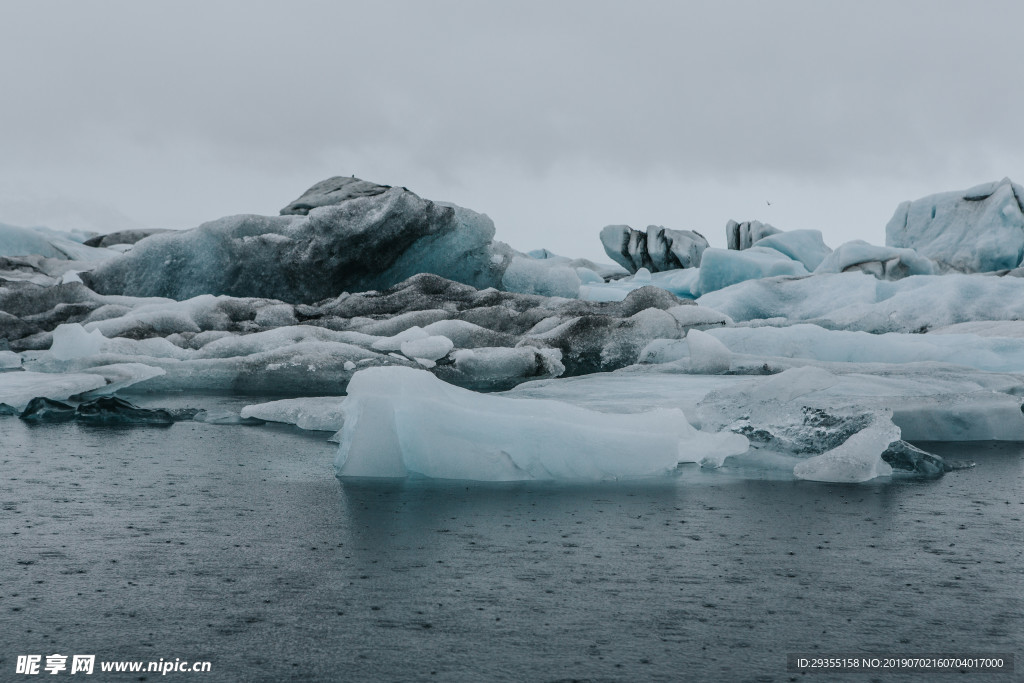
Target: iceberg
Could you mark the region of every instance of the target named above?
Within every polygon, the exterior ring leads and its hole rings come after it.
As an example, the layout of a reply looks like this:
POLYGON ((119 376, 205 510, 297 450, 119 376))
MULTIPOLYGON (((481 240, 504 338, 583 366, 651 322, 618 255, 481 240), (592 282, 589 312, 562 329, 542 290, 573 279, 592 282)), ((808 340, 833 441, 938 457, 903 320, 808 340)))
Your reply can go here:
POLYGON ((31 399, 19 416, 21 420, 31 424, 39 424, 65 422, 75 419, 75 407, 63 402, 44 397, 38 397, 31 399))
POLYGON ((795 230, 775 233, 762 238, 753 243, 753 246, 773 249, 804 265, 808 271, 813 271, 832 253, 832 249, 825 245, 821 231, 815 230, 795 230))
POLYGON ((753 246, 742 251, 726 250, 711 248, 705 250, 702 258, 697 289, 702 295, 748 280, 768 278, 778 276, 801 276, 810 274, 808 269, 799 261, 793 259, 777 250, 760 246, 753 246))
MULTIPOLYGON (((748 327, 736 326, 707 329, 706 334, 721 343, 726 352, 767 359, 784 358, 802 358, 827 362, 900 364, 929 361, 955 364, 992 372, 1024 373, 1024 338, 983 337, 973 334, 917 334, 895 333, 871 334, 865 332, 832 330, 809 324, 795 324, 788 327, 748 327)), ((681 351, 675 358, 686 356, 681 351)), ((654 355, 645 351, 646 356, 654 355)))
POLYGON ((900 429, 884 418, 879 418, 850 437, 841 445, 822 454, 810 458, 796 465, 793 471, 797 478, 815 481, 842 483, 857 483, 892 474, 892 468, 882 457, 891 444, 900 440, 900 429))
POLYGON ((336 432, 343 428, 344 422, 344 414, 341 408, 343 399, 337 396, 327 396, 323 397, 308 397, 285 399, 246 406, 239 412, 242 419, 253 418, 265 421, 291 424, 303 430, 326 431, 336 432))
POLYGON ((727 246, 729 250, 746 250, 764 238, 782 232, 773 226, 755 220, 753 221, 738 222, 731 220, 726 224, 726 234, 727 246))
POLYGON ((925 332, 931 329, 972 321, 1023 320, 1024 313, 1024 278, 958 274, 910 276, 896 281, 883 281, 861 271, 835 274, 820 274, 807 278, 774 278, 749 280, 701 296, 696 303, 719 311, 736 321, 775 320, 785 324, 795 322, 810 322, 833 329, 854 330, 876 333, 893 332, 925 332))
POLYGON ((816 273, 835 273, 859 270, 870 274, 881 280, 896 280, 913 275, 930 275, 937 274, 939 270, 935 263, 919 254, 914 249, 904 248, 875 246, 859 240, 855 240, 839 246, 835 251, 823 258, 814 271, 816 273))
POLYGON ((708 434, 691 427, 680 410, 663 409, 632 415, 600 413, 549 400, 514 399, 495 395, 479 394, 447 385, 426 372, 397 368, 364 370, 354 376, 343 406, 345 421, 335 465, 340 477, 403 477, 414 475, 432 478, 495 481, 546 479, 571 480, 597 480, 668 475, 681 462, 716 460, 746 451, 747 439, 734 434, 708 434))
POLYGON ((609 225, 602 229, 600 238, 605 251, 610 258, 633 274, 643 267, 650 272, 656 272, 695 267, 700 265, 702 254, 709 245, 707 239, 698 232, 687 230, 672 230, 659 226, 651 225, 647 227, 646 233, 635 230, 625 225, 609 225))
POLYGON ((1006 178, 1000 181, 983 184, 965 191, 940 193, 900 204, 886 227, 886 242, 888 246, 913 248, 922 255, 955 270, 969 273, 986 272, 1017 268, 1024 257, 1024 188, 1006 178))
POLYGON ((82 276, 87 285, 101 294, 120 294, 181 300, 204 294, 277 299, 288 303, 315 302, 348 291, 385 289, 417 273, 433 273, 480 287, 499 284, 504 268, 492 262, 493 223, 481 213, 424 200, 406 189, 392 187, 375 194, 362 193, 342 201, 313 208, 305 215, 262 216, 244 215, 223 218, 192 229, 153 235, 137 243, 131 251, 110 260, 82 276))
POLYGON ((74 417, 76 421, 95 425, 149 425, 170 426, 175 420, 167 410, 141 408, 123 399, 113 396, 94 398, 79 404, 75 411, 74 417))
POLYGON ((72 396, 105 386, 107 381, 99 374, 75 373, 45 373, 25 371, 0 372, 0 402, 12 406, 20 412, 24 410, 31 400, 38 397, 53 400, 62 401, 72 396))

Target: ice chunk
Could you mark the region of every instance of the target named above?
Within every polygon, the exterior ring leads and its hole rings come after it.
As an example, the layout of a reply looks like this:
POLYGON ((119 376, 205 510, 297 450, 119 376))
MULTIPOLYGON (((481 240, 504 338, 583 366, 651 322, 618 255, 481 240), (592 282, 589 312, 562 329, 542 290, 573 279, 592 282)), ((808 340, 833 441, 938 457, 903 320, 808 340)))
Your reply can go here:
POLYGON ((689 349, 690 365, 691 371, 700 374, 721 374, 729 371, 731 354, 728 348, 714 337, 697 329, 692 329, 687 332, 686 341, 689 349))
POLYGON ((462 349, 450 354, 454 364, 437 367, 435 374, 446 381, 463 387, 489 391, 507 389, 527 380, 556 377, 564 374, 565 368, 561 361, 562 353, 559 349, 537 348, 525 346, 517 348, 488 348, 462 349))
POLYGON ((851 436, 841 445, 822 454, 808 459, 796 465, 793 471, 795 476, 802 479, 825 482, 852 483, 867 481, 875 478, 892 475, 892 467, 882 459, 882 455, 892 443, 900 440, 900 429, 887 419, 879 417, 864 428, 851 436))
POLYGON ((700 272, 700 268, 690 268, 653 273, 641 268, 636 274, 601 284, 597 283, 586 284, 580 287, 579 298, 591 301, 622 301, 629 293, 645 286, 653 285, 682 298, 691 299, 696 297, 699 292, 697 288, 700 272))
POLYGON ((709 246, 706 238, 698 232, 687 230, 672 230, 659 226, 651 225, 647 227, 646 233, 635 230, 625 225, 609 225, 602 229, 600 238, 606 253, 616 262, 632 273, 643 267, 651 272, 658 272, 699 266, 703 252, 709 246))
POLYGON ((379 351, 399 351, 404 343, 411 341, 425 339, 430 336, 420 326, 413 326, 393 336, 381 339, 372 343, 372 348, 379 351))
POLYGON ((64 422, 73 420, 75 416, 75 408, 67 403, 43 397, 37 397, 30 400, 20 415, 20 419, 34 424, 64 422))
POLYGON ((87 333, 81 324, 61 324, 53 332, 53 341, 50 351, 57 360, 67 360, 96 355, 102 351, 104 345, 107 340, 102 333, 97 330, 87 333))
POLYGON ((726 315, 704 306, 683 305, 670 308, 666 311, 671 315, 682 325, 686 327, 696 327, 705 328, 732 325, 733 321, 726 315))
POLYGON ((808 271, 814 271, 832 251, 824 242, 822 234, 819 230, 793 230, 795 231, 779 232, 757 240, 752 246, 774 249, 794 260, 801 262, 808 271))
POLYGON ((336 396, 308 397, 281 400, 245 406, 240 413, 241 418, 256 418, 267 421, 292 424, 304 430, 337 431, 344 426, 344 414, 341 408, 343 399, 336 396))
POLYGON ((104 386, 82 393, 86 396, 108 395, 120 390, 166 374, 166 371, 161 368, 141 363, 115 363, 111 364, 80 368, 81 373, 99 375, 106 382, 104 386))
POLYGON ((506 269, 501 281, 502 289, 512 292, 556 297, 575 298, 579 293, 581 281, 575 269, 558 261, 533 259, 528 257, 515 255, 506 269))
POLYGON ((55 231, 19 227, 0 223, 0 257, 12 257, 34 255, 55 259, 97 261, 114 257, 117 253, 109 250, 89 247, 61 236, 55 231))
POLYGON ((927 335, 899 333, 870 334, 865 332, 830 330, 811 324, 798 324, 787 327, 725 327, 708 330, 708 334, 719 340, 730 352, 765 358, 803 358, 829 362, 898 364, 927 361, 935 361, 961 365, 994 372, 1024 372, 1024 338, 984 337, 968 333, 927 335))
POLYGON ((702 295, 748 280, 784 275, 796 276, 806 275, 810 272, 800 263, 773 249, 755 246, 742 251, 726 250, 711 248, 705 250, 702 260, 697 288, 702 295))
POLYGON ((400 349, 405 356, 414 359, 422 359, 430 361, 436 361, 447 355, 454 347, 453 341, 444 336, 436 335, 406 341, 401 344, 400 349))
POLYGON ((9 370, 21 367, 22 361, 20 354, 5 350, 0 350, 0 370, 9 370))
POLYGON ((806 321, 832 328, 873 332, 920 332, 957 323, 979 320, 1024 320, 1024 298, 1020 297, 1021 283, 1020 278, 954 274, 930 276, 913 276, 895 281, 882 281, 864 273, 851 273, 821 274, 806 278, 778 278, 746 281, 702 296, 697 302, 723 313, 738 321, 784 317, 791 322, 806 321))
POLYGON ((227 425, 258 426, 266 423, 264 420, 253 417, 245 417, 233 412, 229 410, 204 410, 198 410, 191 420, 198 422, 215 425, 227 425))
POLYGON ((261 308, 255 315, 254 322, 261 327, 277 327, 288 326, 297 324, 297 320, 294 313, 294 307, 289 304, 273 304, 261 308))
POLYGON ((141 408, 123 399, 113 396, 98 398, 81 403, 77 408, 74 416, 77 421, 97 425, 170 425, 175 421, 168 411, 160 409, 149 409, 141 408))
POLYGON ((822 260, 815 270, 816 273, 836 273, 860 270, 883 280, 896 280, 912 275, 932 275, 937 273, 937 268, 931 260, 920 255, 914 249, 875 246, 860 240, 855 240, 841 245, 833 252, 822 260))
POLYGON ((918 448, 905 441, 901 440, 891 444, 881 455, 882 459, 895 470, 908 471, 927 476, 939 476, 952 469, 941 457, 918 448))
POLYGON ((537 479, 594 480, 665 475, 682 462, 698 462, 708 457, 715 459, 745 451, 746 439, 735 435, 703 433, 691 427, 679 410, 662 410, 630 415, 599 413, 552 401, 512 399, 466 391, 444 383, 425 372, 393 368, 365 370, 354 375, 344 406, 346 420, 336 461, 338 476, 369 477, 397 477, 411 474, 434 478, 494 481, 537 479))
POLYGON ((82 278, 98 293, 165 297, 181 300, 203 294, 261 297, 291 303, 314 302, 346 292, 386 289, 417 273, 434 273, 481 288, 500 283, 504 265, 492 264, 494 225, 487 216, 462 208, 424 200, 406 189, 393 187, 373 195, 363 195, 308 210, 308 215, 266 216, 243 215, 223 218, 189 230, 157 234, 138 242, 130 252, 108 261, 82 278))
POLYGON ((940 193, 900 204, 886 227, 886 244, 895 247, 911 247, 926 257, 965 272, 983 272, 1016 268, 1024 256, 1024 188, 1005 178, 1001 181, 981 185, 966 191, 940 193))
POLYGON ((43 397, 56 400, 63 400, 75 395, 104 386, 106 382, 104 378, 96 374, 77 373, 57 374, 22 371, 0 373, 0 402, 7 403, 21 412, 34 397, 43 397))
POLYGON ((776 234, 782 231, 772 226, 755 220, 739 223, 729 220, 726 227, 727 247, 731 250, 746 250, 765 237, 776 234))
POLYGON ((352 177, 336 176, 319 182, 308 189, 298 198, 280 211, 281 215, 307 215, 312 209, 341 203, 354 198, 375 196, 384 193, 391 186, 380 185, 352 177))

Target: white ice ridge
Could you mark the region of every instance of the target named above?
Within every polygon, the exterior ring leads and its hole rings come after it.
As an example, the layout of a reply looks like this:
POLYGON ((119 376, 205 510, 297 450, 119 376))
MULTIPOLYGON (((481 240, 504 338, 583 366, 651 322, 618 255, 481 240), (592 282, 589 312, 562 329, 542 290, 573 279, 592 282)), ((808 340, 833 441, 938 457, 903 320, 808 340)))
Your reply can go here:
MULTIPOLYGON (((701 333, 717 342, 728 359, 729 353, 764 359, 804 359, 829 362, 898 364, 932 361, 961 365, 991 372, 1024 373, 1024 337, 982 336, 965 332, 956 334, 913 334, 897 333, 871 334, 864 332, 829 330, 810 324, 798 324, 787 327, 721 327, 701 333)), ((702 369, 707 365, 706 352, 695 354, 692 330, 685 340, 655 340, 642 350, 639 357, 640 362, 651 364, 674 362, 689 356, 691 373, 714 374, 713 370, 702 369)), ((729 369, 726 359, 725 370, 729 369)))
POLYGON ((973 274, 917 275, 894 281, 882 281, 867 273, 849 272, 834 274, 821 274, 803 278, 776 278, 749 280, 700 296, 698 303, 718 311, 737 321, 784 318, 788 322, 814 322, 828 328, 877 332, 916 332, 971 321, 1024 319, 1024 278, 973 274))
POLYGON ((660 409, 638 414, 602 413, 551 400, 514 399, 492 394, 481 394, 448 385, 425 371, 397 367, 365 369, 353 375, 343 407, 345 418, 336 464, 339 477, 404 477, 412 475, 432 478, 487 481, 547 479, 588 481, 666 475, 682 462, 719 461, 747 450, 747 439, 735 434, 702 432, 692 427, 679 409, 660 409))
POLYGON ((16 371, 0 373, 0 403, 6 403, 21 412, 34 397, 44 397, 56 400, 64 400, 76 395, 88 392, 95 394, 106 394, 156 376, 164 374, 162 370, 138 364, 124 363, 90 368, 81 372, 61 374, 16 371))
POLYGON ((337 431, 341 429, 344 423, 344 416, 341 406, 344 399, 338 396, 326 396, 324 397, 308 397, 279 400, 245 406, 240 413, 240 418, 258 418, 266 421, 292 424, 304 430, 337 431))

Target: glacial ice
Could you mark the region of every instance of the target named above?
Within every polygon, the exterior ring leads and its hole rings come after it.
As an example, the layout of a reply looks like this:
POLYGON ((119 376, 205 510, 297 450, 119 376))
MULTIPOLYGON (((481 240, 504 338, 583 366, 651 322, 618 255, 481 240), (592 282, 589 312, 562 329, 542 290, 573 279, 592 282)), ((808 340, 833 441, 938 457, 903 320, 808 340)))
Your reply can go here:
POLYGON ((700 374, 721 374, 730 371, 731 355, 730 350, 712 335, 697 329, 690 329, 686 335, 685 342, 688 346, 691 371, 700 374))
POLYGON ((241 418, 255 418, 266 421, 292 424, 301 429, 337 432, 344 426, 344 414, 341 408, 343 398, 336 396, 310 397, 284 399, 245 406, 240 412, 241 418))
MULTIPOLYGON (((1024 372, 1024 338, 983 337, 972 334, 931 334, 927 335, 894 333, 875 334, 853 331, 831 330, 808 324, 798 324, 787 327, 723 327, 710 329, 705 333, 720 342, 726 352, 766 358, 803 358, 822 361, 850 363, 886 363, 897 364, 932 361, 961 365, 992 372, 1024 372)), ((673 359, 686 356, 685 352, 680 352, 673 359)))
POLYGON ((125 236, 137 244, 122 256, 114 248, 92 249, 52 230, 0 229, 0 403, 19 413, 34 399, 87 401, 123 392, 208 391, 288 396, 286 400, 197 414, 196 419, 218 424, 255 424, 265 419, 338 432, 340 474, 502 479, 541 478, 596 479, 663 474, 683 460, 715 466, 783 468, 797 478, 852 482, 888 475, 890 467, 932 477, 950 468, 902 440, 1024 440, 1024 278, 1020 188, 1006 180, 904 204, 890 224, 887 247, 852 241, 831 250, 814 229, 785 232, 756 221, 727 225, 728 250, 708 248, 699 233, 609 226, 601 239, 622 267, 559 256, 543 249, 524 254, 493 240, 494 226, 481 214, 354 178, 333 178, 315 186, 275 217, 231 216, 186 232, 125 236), (3 256, 20 239, 38 254, 3 256), (679 442, 697 449, 679 454, 679 442))
POLYGON ((858 239, 841 245, 823 259, 813 272, 818 273, 837 273, 858 270, 874 275, 877 279, 896 280, 912 275, 934 275, 938 270, 935 263, 919 254, 914 249, 871 245, 858 239))
POLYGON ((123 399, 113 396, 107 396, 88 400, 78 405, 75 411, 74 419, 79 422, 96 425, 152 425, 167 426, 173 424, 175 420, 168 411, 161 409, 151 409, 141 408, 123 399))
POLYGON ((1001 181, 982 184, 965 191, 945 192, 901 203, 886 227, 886 244, 895 247, 910 247, 926 257, 959 271, 974 273, 1017 268, 1024 256, 1024 188, 1005 178, 1001 181))
POLYGON ((895 281, 882 281, 866 273, 850 272, 801 278, 779 278, 750 280, 701 296, 696 302, 729 316, 736 321, 775 319, 791 322, 810 322, 833 329, 857 330, 874 333, 895 332, 918 332, 965 322, 984 320, 1024 320, 1024 280, 1014 277, 954 274, 927 276, 911 276, 895 281))
POLYGON ((632 273, 642 268, 655 272, 696 267, 700 265, 702 253, 709 245, 707 239, 698 232, 687 230, 673 230, 653 225, 648 226, 645 232, 635 230, 626 225, 609 225, 602 229, 600 238, 605 251, 611 259, 632 273))
POLYGON ((868 425, 848 438, 844 443, 826 452, 808 459, 796 465, 793 471, 795 476, 801 479, 826 482, 857 483, 892 474, 892 467, 882 459, 881 455, 891 444, 900 440, 900 429, 885 417, 877 417, 868 425))
POLYGON ((664 409, 633 415, 599 413, 553 401, 516 399, 470 392, 442 382, 426 372, 397 368, 374 368, 354 375, 343 408, 346 417, 335 467, 341 477, 403 477, 411 475, 431 478, 506 481, 530 479, 595 480, 666 475, 682 462, 700 462, 708 458, 715 460, 746 451, 746 438, 732 434, 710 434, 693 429, 680 411, 664 409))
POLYGON ((30 400, 20 415, 20 419, 31 424, 40 424, 66 422, 75 419, 75 407, 61 401, 43 397, 36 397, 30 400))
POLYGON ((385 289, 417 273, 430 272, 482 287, 500 283, 502 269, 491 262, 494 225, 486 216, 464 209, 427 201, 403 188, 388 188, 378 194, 357 196, 342 202, 312 209, 307 215, 265 216, 245 215, 222 218, 189 230, 157 234, 139 242, 131 251, 105 262, 84 279, 99 293, 165 297, 180 300, 206 294, 272 298, 290 303, 318 301, 347 291, 385 289))
POLYGON ((0 402, 11 406, 22 412, 32 399, 38 397, 62 401, 78 394, 102 387, 107 383, 101 375, 82 373, 68 373, 64 374, 21 371, 0 373, 0 402))
POLYGON ((0 223, 0 257, 11 257, 37 255, 48 258, 88 261, 99 261, 116 256, 117 252, 104 249, 90 247, 61 236, 54 232, 37 229, 19 227, 0 223))
POLYGON ((753 221, 738 222, 731 220, 726 225, 727 246, 729 250, 745 250, 751 247, 757 242, 764 238, 781 232, 778 228, 755 220, 753 221))
POLYGON ((824 242, 822 234, 819 230, 794 230, 771 234, 756 241, 753 246, 773 249, 802 264, 809 271, 813 272, 833 251, 824 242))
POLYGON ((711 248, 704 251, 701 263, 697 289, 702 295, 719 290, 744 281, 753 279, 757 280, 779 276, 798 276, 810 274, 807 268, 799 261, 793 259, 774 249, 758 246, 754 246, 740 251, 711 248))
POLYGON ((418 360, 436 361, 447 355, 454 347, 453 341, 442 335, 434 335, 418 339, 414 339, 403 342, 400 347, 401 353, 411 359, 418 360))

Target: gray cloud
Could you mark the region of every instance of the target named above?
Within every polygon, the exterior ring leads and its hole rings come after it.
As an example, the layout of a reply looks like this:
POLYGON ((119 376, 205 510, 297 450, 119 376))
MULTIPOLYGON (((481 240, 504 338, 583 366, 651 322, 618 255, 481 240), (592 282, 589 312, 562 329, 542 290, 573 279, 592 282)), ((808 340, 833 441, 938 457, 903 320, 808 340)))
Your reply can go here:
POLYGON ((275 210, 324 175, 353 173, 380 182, 407 185, 425 196, 452 199, 496 217, 500 236, 526 249, 549 237, 566 249, 585 239, 595 251, 599 226, 625 218, 716 230, 730 217, 758 217, 788 227, 819 227, 847 239, 861 235, 880 242, 881 227, 898 200, 1024 172, 1024 145, 1016 134, 1024 101, 1017 65, 1024 6, 1017 3, 642 2, 404 2, 247 2, 46 2, 6 4, 0 11, 6 39, 0 42, 0 150, 0 190, 53 191, 110 205, 148 224, 184 227, 229 212, 275 210), (767 211, 766 199, 775 199, 777 218, 767 211))

